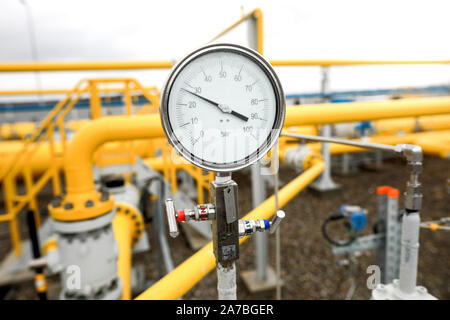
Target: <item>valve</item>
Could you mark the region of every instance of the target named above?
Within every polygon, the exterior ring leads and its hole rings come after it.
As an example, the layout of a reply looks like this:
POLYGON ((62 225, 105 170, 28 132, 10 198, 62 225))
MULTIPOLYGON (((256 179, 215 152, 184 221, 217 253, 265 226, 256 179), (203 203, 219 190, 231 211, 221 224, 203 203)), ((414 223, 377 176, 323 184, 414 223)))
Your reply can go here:
POLYGON ((261 232, 267 230, 272 234, 275 232, 282 220, 285 216, 285 212, 279 209, 271 222, 267 219, 249 220, 239 220, 239 237, 241 238, 245 236, 248 236, 256 232, 261 232))
POLYGON ((172 199, 166 199, 165 203, 166 207, 166 211, 169 227, 169 233, 173 238, 177 237, 179 233, 178 229, 177 222, 184 222, 192 220, 195 221, 202 221, 211 220, 215 219, 215 209, 213 204, 200 204, 196 206, 192 209, 186 209, 176 210, 172 199))
POLYGON ((362 208, 358 206, 348 205, 342 205, 337 212, 334 213, 326 219, 322 225, 322 233, 325 239, 332 245, 341 247, 350 245, 354 241, 355 241, 358 235, 358 232, 362 230, 366 226, 367 220, 367 210, 362 208), (350 238, 345 240, 335 240, 330 237, 327 231, 327 227, 329 223, 338 220, 344 220, 344 225, 350 235, 350 238))
POLYGON ((373 131, 373 129, 372 125, 370 121, 362 121, 364 122, 360 122, 357 126, 356 124, 355 128, 358 132, 359 130, 360 137, 365 137, 367 132, 373 131))
MULTIPOLYGON (((178 236, 179 232, 177 222, 198 221, 214 220, 216 216, 215 208, 213 204, 200 204, 191 209, 186 209, 176 210, 172 199, 166 199, 165 203, 170 235, 174 238, 178 236)), ((285 212, 282 210, 278 210, 271 222, 267 219, 249 220, 239 220, 238 223, 239 237, 241 238, 252 234, 256 232, 261 232, 267 230, 271 233, 274 233, 285 216, 285 212)))

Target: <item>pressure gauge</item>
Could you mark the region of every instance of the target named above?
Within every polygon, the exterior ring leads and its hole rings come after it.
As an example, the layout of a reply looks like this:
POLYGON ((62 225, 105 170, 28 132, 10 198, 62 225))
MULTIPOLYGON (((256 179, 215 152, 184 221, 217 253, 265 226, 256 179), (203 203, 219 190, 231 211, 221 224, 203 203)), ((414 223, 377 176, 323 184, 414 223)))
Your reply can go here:
POLYGON ((233 44, 216 44, 203 47, 193 52, 180 61, 173 69, 164 87, 161 98, 160 111, 163 127, 169 141, 178 153, 193 164, 204 169, 219 172, 229 172, 239 170, 252 164, 264 156, 273 146, 277 140, 284 122, 285 110, 284 94, 279 80, 270 64, 256 51, 233 44))

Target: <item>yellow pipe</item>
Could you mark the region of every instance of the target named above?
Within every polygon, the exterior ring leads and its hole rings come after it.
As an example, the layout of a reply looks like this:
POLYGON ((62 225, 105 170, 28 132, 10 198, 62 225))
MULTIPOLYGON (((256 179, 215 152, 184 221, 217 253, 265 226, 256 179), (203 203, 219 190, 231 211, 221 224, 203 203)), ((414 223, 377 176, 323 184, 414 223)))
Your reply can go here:
POLYGON ((0 138, 4 140, 17 139, 23 139, 26 135, 31 133, 35 130, 36 126, 36 123, 32 122, 18 122, 14 123, 6 123, 1 125, 0 128, 0 138))
MULTIPOLYGON (((306 105, 299 107, 288 107, 285 122, 285 127, 300 125, 314 125, 328 123, 358 121, 396 117, 419 116, 423 114, 439 114, 450 113, 450 98, 423 98, 419 99, 407 99, 396 101, 352 103, 313 105, 306 105)), ((146 117, 150 117, 149 123, 155 130, 159 130, 159 137, 164 137, 163 132, 159 123, 159 116, 155 115, 136 116, 136 119, 145 126, 146 117)), ((88 138, 85 134, 84 140, 88 142, 91 140, 95 141, 97 133, 91 130, 88 138)), ((129 119, 126 117, 117 117, 116 115, 114 122, 121 122, 121 119, 129 119)), ((106 125, 114 117, 107 117, 102 124, 106 125)), ((1 147, 0 151, 5 150, 4 156, 10 151, 1 147)), ((83 148, 84 142, 80 141, 79 148, 83 148)), ((74 159, 79 159, 75 153, 74 159)), ((445 127, 445 125, 441 122, 440 126, 445 127)), ((116 130, 111 130, 113 134, 116 130)), ((436 120, 430 120, 431 123, 436 120)), ((89 126, 89 123, 84 126, 89 126)), ((2 168, 7 168, 3 165, 2 168)))
POLYGON ((116 214, 112 222, 115 238, 118 244, 119 251, 118 260, 118 275, 122 281, 122 295, 121 299, 126 300, 131 300, 131 276, 132 254, 131 255, 132 247, 132 223, 130 215, 120 214, 116 214))
POLYGON ((106 142, 139 139, 159 138, 164 136, 159 116, 155 115, 123 116, 112 116, 100 118, 90 122, 78 131, 70 143, 64 155, 64 169, 66 180, 66 187, 67 193, 63 200, 63 206, 55 207, 49 206, 50 215, 56 220, 65 221, 76 221, 95 218, 111 210, 113 205, 112 199, 101 197, 100 193, 95 189, 92 168, 92 162, 95 151, 106 142), (93 205, 86 207, 85 205, 86 201, 90 201, 93 205), (70 209, 65 208, 68 202, 70 205, 70 209))
POLYGON ((73 62, 20 62, 0 63, 0 72, 22 72, 53 71, 77 71, 100 70, 115 70, 138 69, 169 69, 173 66, 173 62, 168 60, 161 61, 107 61, 73 62))
MULTIPOLYGON (((396 119, 389 119, 373 121, 372 125, 375 129, 376 133, 380 135, 385 135, 394 134, 400 131, 407 133, 413 132, 417 126, 424 131, 450 129, 450 115, 440 115, 438 116, 428 116, 412 117, 396 119)), ((14 139, 23 139, 27 134, 31 134, 36 128, 36 123, 32 122, 17 122, 13 123, 6 123, 0 126, 0 137, 5 140, 14 139)), ((316 134, 317 130, 316 126, 298 126, 293 128, 290 132, 302 134, 316 134)), ((89 122, 88 118, 79 120, 71 120, 67 122, 67 129, 74 131, 76 131, 82 126, 89 122)))
POLYGON ((257 47, 257 51, 261 54, 263 54, 263 16, 261 8, 257 8, 247 14, 242 16, 242 18, 237 21, 207 42, 210 43, 218 39, 228 33, 247 20, 247 19, 252 18, 256 19, 257 47))
POLYGON ((309 105, 295 106, 287 108, 285 121, 284 125, 287 127, 296 125, 327 124, 343 122, 364 121, 384 119, 443 114, 450 113, 450 97, 438 97, 436 98, 421 98, 381 101, 355 102, 334 104, 330 103, 317 105, 309 105))
MULTIPOLYGON (((117 153, 124 154, 124 153, 128 154, 132 153, 143 158, 153 157, 150 146, 150 140, 135 140, 131 146, 129 147, 122 142, 113 142, 104 144, 94 155, 94 160, 99 166, 103 166, 106 164, 118 164, 123 163, 119 157, 107 157, 107 155, 117 153)), ((41 142, 40 147, 27 160, 27 165, 29 165, 34 175, 41 174, 50 167, 51 164, 61 168, 63 164, 63 156, 62 158, 63 147, 61 142, 56 142, 53 144, 54 152, 61 155, 60 157, 52 158, 51 153, 51 145, 47 142, 41 142)), ((22 150, 24 142, 20 141, 5 141, 0 143, 0 175, 2 175, 9 166, 15 155, 22 150)), ((89 122, 85 122, 79 126, 81 127, 85 125, 89 122)), ((20 172, 17 176, 21 176, 20 172)))
MULTIPOLYGON (((66 94, 72 90, 70 89, 23 89, 19 90, 13 89, 15 90, 0 90, 0 95, 25 95, 46 94, 66 94)), ((102 88, 101 91, 104 92, 115 92, 119 93, 124 91, 124 87, 110 87, 106 88, 102 88)), ((157 89, 153 86, 151 87, 145 87, 145 90, 149 91, 155 89, 157 89)), ((136 89, 132 89, 131 92, 139 91, 141 90, 136 89)))
POLYGON ((308 60, 294 59, 284 59, 282 60, 270 60, 270 63, 274 66, 343 66, 366 65, 399 65, 424 64, 449 64, 450 60, 362 60, 340 59, 312 59, 308 60))
POLYGON ((376 135, 386 135, 395 134, 399 132, 408 133, 414 132, 418 127, 421 131, 442 130, 450 129, 450 115, 440 115, 438 116, 426 116, 406 118, 396 119, 390 119, 375 121, 371 124, 375 129, 376 135))
MULTIPOLYGON (((203 248, 186 260, 175 269, 137 297, 138 300, 147 300, 160 299, 167 300, 180 298, 205 276, 215 267, 215 258, 213 252, 212 241, 203 247, 203 248)), ((293 180, 279 191, 279 202, 280 208, 284 206, 321 174, 326 165, 320 160, 314 163, 310 168, 293 180)), ((246 215, 241 219, 268 219, 275 213, 275 197, 271 196, 259 206, 246 215)), ((240 239, 240 243, 243 243, 248 237, 240 239)))
MULTIPOLYGON (((100 61, 78 62, 6 62, 0 63, 0 72, 32 72, 43 71, 47 72, 54 71, 78 71, 101 70, 118 70, 141 69, 170 69, 175 62, 167 60, 161 61, 100 61)), ((449 64, 450 60, 351 60, 329 59, 313 59, 309 60, 293 59, 273 59, 268 61, 274 66, 341 66, 364 65, 400 65, 423 64, 449 64)), ((211 40, 212 42, 223 33, 211 40)), ((234 25, 228 29, 231 30, 234 25)))

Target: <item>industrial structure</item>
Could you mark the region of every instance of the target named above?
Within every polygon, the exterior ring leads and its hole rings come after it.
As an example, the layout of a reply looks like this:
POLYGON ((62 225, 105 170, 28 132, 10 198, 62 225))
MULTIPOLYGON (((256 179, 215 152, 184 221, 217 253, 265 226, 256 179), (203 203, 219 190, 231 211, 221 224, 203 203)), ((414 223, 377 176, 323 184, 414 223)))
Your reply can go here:
MULTIPOLYGON (((217 265, 218 271, 218 298, 236 300, 236 273, 234 262, 239 256, 239 250, 231 251, 253 236, 255 269, 241 272, 243 282, 251 292, 274 289, 280 299, 283 284, 279 253, 284 217, 294 213, 280 210, 307 187, 323 194, 340 188, 331 175, 333 161, 339 159, 339 165, 344 173, 360 164, 369 162, 378 168, 386 158, 397 157, 404 159, 404 188, 400 190, 389 186, 389 180, 377 189, 376 229, 370 236, 359 233, 367 224, 367 209, 342 203, 336 204, 336 210, 322 226, 334 256, 355 255, 361 251, 375 250, 377 266, 381 268, 381 280, 371 290, 371 299, 439 299, 417 283, 419 252, 419 232, 421 227, 443 232, 449 229, 449 218, 443 217, 437 221, 421 221, 422 200, 421 175, 425 175, 422 165, 424 155, 450 159, 450 99, 448 86, 371 92, 329 92, 329 69, 335 66, 419 64, 449 65, 450 61, 268 60, 269 68, 316 66, 322 67, 321 93, 313 94, 284 94, 280 87, 280 100, 286 101, 285 114, 280 112, 279 131, 268 148, 249 166, 235 166, 250 176, 253 210, 239 217, 237 186, 225 170, 198 165, 173 143, 163 119, 166 115, 163 84, 144 85, 132 78, 106 78, 82 79, 71 89, 12 90, 0 92, 3 96, 20 96, 40 94, 65 96, 59 101, 38 105, 17 103, 0 106, 0 181, 2 188, 0 223, 7 224, 11 251, 0 264, 0 287, 22 282, 34 276, 36 295, 42 299, 180 299, 217 265), (178 236, 180 227, 190 237, 196 236, 207 240, 201 248, 179 265, 175 265, 167 235, 178 236), (161 279, 146 279, 133 264, 133 255, 157 250, 161 279), (291 168, 296 177, 279 187, 278 166, 291 168), (49 296, 46 277, 59 275, 60 290, 57 296, 49 296), (276 267, 269 266, 268 240, 272 232, 276 238, 276 267), (330 234, 337 221, 345 221, 347 239, 333 238, 330 234), (358 101, 358 96, 384 95, 396 98, 382 101, 358 101), (43 196, 43 188, 51 184, 51 198, 43 196), (48 208, 49 216, 43 220, 42 207, 48 208), (155 237, 156 248, 150 246, 149 237, 155 237), (273 190, 273 196, 266 196, 268 186, 273 190), (403 193, 404 202, 398 202, 403 193)), ((79 70, 170 69, 175 66, 173 61, 151 61, 147 62, 62 62, 0 63, 0 72, 53 72, 79 70)), ((250 30, 249 47, 263 56, 263 12, 257 8, 215 37, 213 41, 245 22, 250 30)), ((235 111, 220 105, 221 112, 232 115, 235 111)), ((191 91, 200 98, 200 91, 191 91)), ((450 180, 450 170, 444 173, 450 180)))

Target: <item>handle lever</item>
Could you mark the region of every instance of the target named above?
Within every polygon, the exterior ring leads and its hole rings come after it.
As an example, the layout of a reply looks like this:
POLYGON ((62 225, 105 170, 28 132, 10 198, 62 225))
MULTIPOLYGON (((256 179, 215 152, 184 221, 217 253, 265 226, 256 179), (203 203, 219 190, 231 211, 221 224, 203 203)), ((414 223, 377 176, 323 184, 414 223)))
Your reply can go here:
POLYGON ((271 224, 269 231, 272 235, 278 229, 279 225, 284 218, 285 216, 285 212, 282 210, 278 210, 275 215, 270 224, 271 224))
POLYGON ((169 229, 170 236, 174 238, 178 236, 179 234, 178 228, 177 225, 175 209, 174 204, 172 199, 166 199, 165 204, 166 208, 166 212, 168 221, 169 229))

